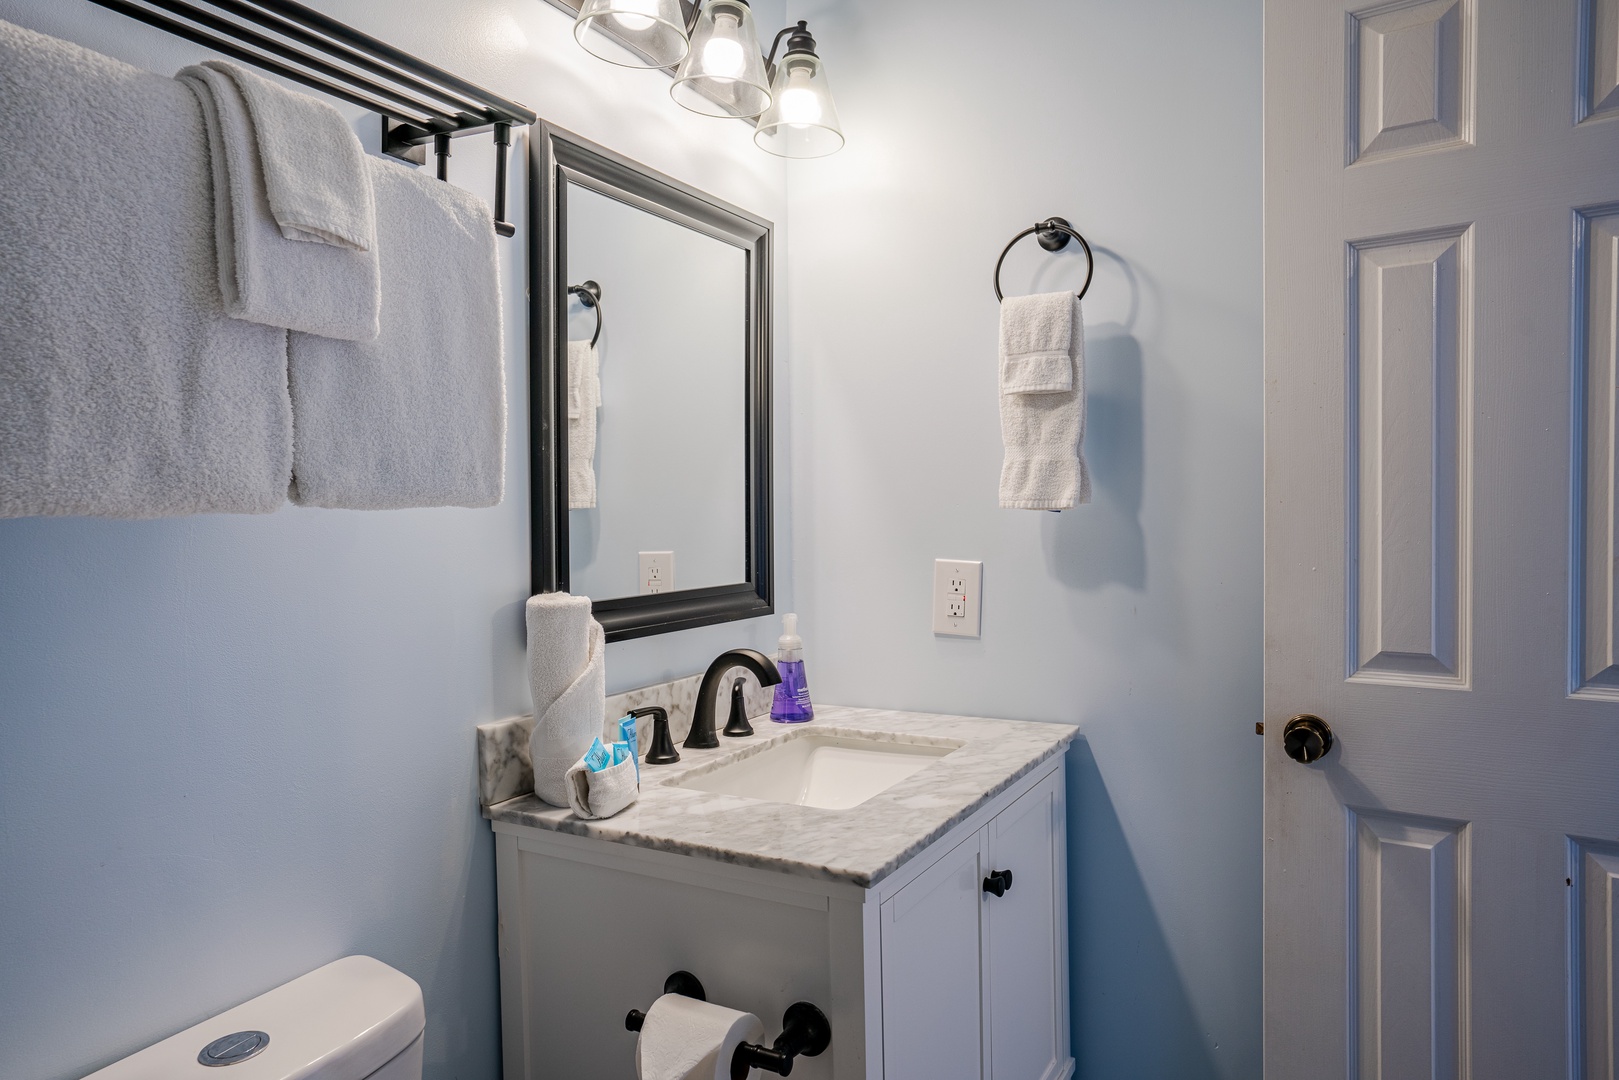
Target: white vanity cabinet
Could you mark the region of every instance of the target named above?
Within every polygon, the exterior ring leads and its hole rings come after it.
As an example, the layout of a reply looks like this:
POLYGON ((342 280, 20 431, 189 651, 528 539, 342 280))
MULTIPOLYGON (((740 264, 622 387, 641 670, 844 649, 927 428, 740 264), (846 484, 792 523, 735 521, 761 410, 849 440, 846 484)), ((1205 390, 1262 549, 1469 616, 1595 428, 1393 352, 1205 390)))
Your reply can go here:
MULTIPOLYGON (((797 867, 771 869, 532 827, 496 815, 504 1080, 626 1080, 634 1075, 635 1036, 624 1029, 626 1011, 649 1008, 670 972, 687 969, 701 979, 710 1001, 759 1014, 769 1043, 780 1031, 783 1010, 795 1000, 809 1000, 826 1012, 834 1034, 826 1054, 794 1061, 793 1080, 1065 1080, 1070 1077, 1064 771, 1061 753, 1048 757, 869 887, 797 867), (1011 884, 1000 897, 985 891, 986 876, 1010 870, 1011 884)), ((848 818, 816 817, 829 830, 848 818)))
POLYGON ((1001 810, 979 831, 946 851, 880 904, 880 935, 884 1080, 1005 1080, 1056 1080, 1069 1074, 1064 827, 1064 803, 1059 770, 1001 810), (991 873, 1010 872, 1010 883, 999 896, 985 888, 991 873))

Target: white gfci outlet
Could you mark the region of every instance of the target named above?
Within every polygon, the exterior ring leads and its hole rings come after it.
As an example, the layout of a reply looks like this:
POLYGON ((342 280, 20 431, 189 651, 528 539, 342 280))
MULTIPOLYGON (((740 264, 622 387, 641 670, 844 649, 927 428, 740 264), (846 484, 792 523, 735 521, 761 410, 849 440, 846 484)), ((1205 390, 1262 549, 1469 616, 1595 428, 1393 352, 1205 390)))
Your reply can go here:
POLYGON ((981 637, 982 561, 967 560, 936 559, 934 578, 933 627, 934 634, 975 638, 981 637))
POLYGON ((674 590, 674 552, 669 551, 639 553, 639 595, 645 595, 667 592, 674 590))

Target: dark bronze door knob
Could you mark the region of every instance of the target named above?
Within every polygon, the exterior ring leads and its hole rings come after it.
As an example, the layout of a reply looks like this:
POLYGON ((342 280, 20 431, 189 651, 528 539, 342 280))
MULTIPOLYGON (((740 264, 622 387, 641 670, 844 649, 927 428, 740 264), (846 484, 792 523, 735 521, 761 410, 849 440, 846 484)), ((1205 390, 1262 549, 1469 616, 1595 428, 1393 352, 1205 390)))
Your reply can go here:
POLYGON ((1327 723, 1319 717, 1308 714, 1300 714, 1291 718, 1283 729, 1283 747, 1288 756, 1302 764, 1309 764, 1324 758, 1331 750, 1334 742, 1331 730, 1327 723))

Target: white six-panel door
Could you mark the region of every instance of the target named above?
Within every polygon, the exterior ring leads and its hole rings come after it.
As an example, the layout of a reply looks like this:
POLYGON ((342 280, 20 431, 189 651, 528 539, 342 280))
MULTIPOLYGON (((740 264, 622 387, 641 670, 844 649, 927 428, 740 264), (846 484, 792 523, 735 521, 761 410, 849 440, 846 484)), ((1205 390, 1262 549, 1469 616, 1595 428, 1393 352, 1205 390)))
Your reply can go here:
POLYGON ((1265 1064, 1267 1080, 1613 1079, 1619 1066, 1619 367, 1619 0, 1419 0, 1363 5, 1331 0, 1267 0, 1265 18, 1266 435, 1265 1064), (1331 726, 1336 745, 1321 762, 1304 765, 1283 753, 1282 727, 1296 713, 1316 713, 1331 726))

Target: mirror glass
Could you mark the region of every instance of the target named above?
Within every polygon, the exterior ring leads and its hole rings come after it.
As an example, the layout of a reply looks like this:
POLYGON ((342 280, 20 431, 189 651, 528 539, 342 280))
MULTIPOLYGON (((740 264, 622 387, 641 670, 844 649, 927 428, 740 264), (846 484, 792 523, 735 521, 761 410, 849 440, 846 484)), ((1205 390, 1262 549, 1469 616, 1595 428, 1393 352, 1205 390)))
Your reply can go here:
POLYGON ((570 590, 596 599, 739 583, 745 579, 747 265, 743 249, 588 188, 570 185, 566 195, 570 422, 569 534, 570 590), (639 555, 644 552, 672 552, 656 583, 642 580, 639 555), (594 420, 594 453, 585 460, 580 434, 594 420), (578 285, 594 281, 601 295, 599 306, 578 285))

